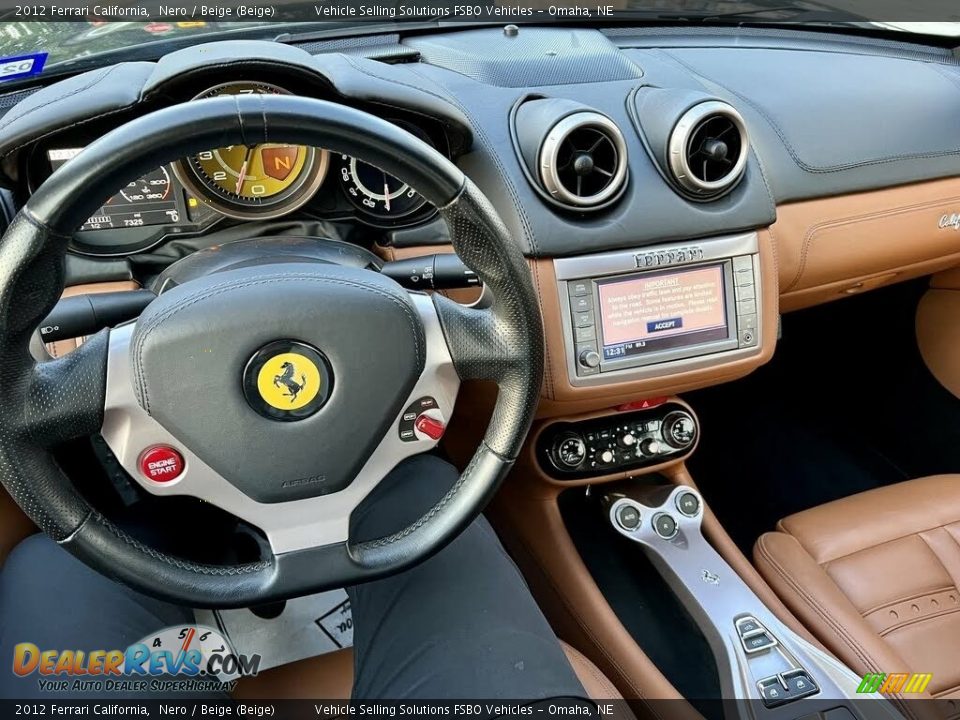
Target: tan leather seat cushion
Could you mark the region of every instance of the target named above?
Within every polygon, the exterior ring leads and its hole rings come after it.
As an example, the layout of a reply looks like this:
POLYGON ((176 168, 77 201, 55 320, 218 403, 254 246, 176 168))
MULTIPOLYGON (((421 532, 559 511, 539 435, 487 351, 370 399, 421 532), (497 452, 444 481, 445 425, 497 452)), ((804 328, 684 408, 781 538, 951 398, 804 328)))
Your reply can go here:
POLYGON ((904 482, 836 501, 782 519, 774 532, 762 535, 753 552, 758 569, 786 603, 827 647, 856 672, 917 672, 934 674, 927 691, 937 697, 960 698, 960 475, 940 475, 904 482))
MULTIPOLYGON (((264 671, 257 676, 243 679, 237 684, 233 696, 238 699, 249 700, 284 699, 310 699, 345 700, 350 698, 353 680, 353 651, 348 648, 264 671)), ((611 682, 581 653, 565 643, 561 644, 576 674, 590 698, 596 700, 606 700, 621 699, 621 696, 611 682)))

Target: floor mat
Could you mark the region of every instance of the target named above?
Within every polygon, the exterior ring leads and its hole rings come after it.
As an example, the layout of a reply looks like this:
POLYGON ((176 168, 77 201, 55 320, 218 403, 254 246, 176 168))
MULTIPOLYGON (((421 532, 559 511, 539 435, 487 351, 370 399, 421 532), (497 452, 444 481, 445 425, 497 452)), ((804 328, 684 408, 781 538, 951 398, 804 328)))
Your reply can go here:
POLYGON ((582 489, 572 489, 560 495, 560 509, 570 535, 591 575, 621 622, 638 644, 673 685, 705 715, 710 715, 709 703, 698 704, 699 700, 720 697, 719 676, 710 647, 695 622, 639 546, 620 536, 610 527, 597 499, 585 495, 582 489))
POLYGON ((927 287, 926 279, 784 315, 782 339, 771 362, 743 380, 684 395, 701 420, 701 443, 687 464, 710 505, 738 545, 748 554, 757 537, 786 515, 876 487, 930 474, 960 471, 960 401, 943 388, 926 369, 915 343, 914 320, 917 303, 927 287))
POLYGON ((219 628, 230 640, 238 653, 261 656, 260 671, 323 654, 353 645, 353 626, 349 600, 345 591, 339 589, 314 595, 288 600, 280 606, 258 609, 259 614, 275 617, 262 617, 248 609, 224 610, 195 610, 197 623, 219 628))

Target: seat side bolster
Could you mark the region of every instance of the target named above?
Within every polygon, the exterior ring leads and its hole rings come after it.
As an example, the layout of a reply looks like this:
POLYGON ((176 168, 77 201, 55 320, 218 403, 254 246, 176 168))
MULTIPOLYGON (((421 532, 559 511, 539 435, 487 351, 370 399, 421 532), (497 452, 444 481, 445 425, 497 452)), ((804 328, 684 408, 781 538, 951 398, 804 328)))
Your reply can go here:
MULTIPOLYGON (((879 672, 902 672, 912 670, 904 659, 874 632, 846 596, 794 536, 778 531, 761 535, 754 548, 754 562, 761 574, 796 616, 842 661, 856 673, 879 672)), ((908 702, 900 693, 888 695, 908 720, 938 720, 943 717, 935 704, 908 702)), ((910 694, 912 700, 933 697, 926 692, 922 695, 910 694)))
POLYGON ((754 548, 754 561, 759 571, 786 604, 830 649, 840 659, 857 673, 901 671, 908 668, 907 663, 887 644, 880 639, 834 582, 793 536, 782 532, 769 532, 759 538, 754 548))
POLYGON ((622 696, 609 679, 585 656, 567 643, 561 641, 562 648, 589 698, 596 700, 623 700, 622 696))

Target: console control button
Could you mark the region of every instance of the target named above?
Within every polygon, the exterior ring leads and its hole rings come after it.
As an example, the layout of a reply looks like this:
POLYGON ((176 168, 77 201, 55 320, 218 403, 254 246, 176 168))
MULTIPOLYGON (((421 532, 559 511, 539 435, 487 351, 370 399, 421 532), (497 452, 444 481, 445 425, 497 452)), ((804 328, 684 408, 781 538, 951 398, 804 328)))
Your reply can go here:
POLYGON ((570 298, 571 311, 574 313, 578 313, 592 310, 591 298, 588 296, 577 296, 570 298))
POLYGON ((777 641, 765 631, 760 631, 755 634, 747 636, 741 638, 744 649, 749 654, 758 652, 777 645, 777 641))
POLYGON ((574 323, 577 328, 592 326, 594 323, 593 313, 591 309, 586 311, 578 312, 574 314, 574 323))
POLYGON ((748 655, 751 654, 761 652, 778 644, 777 640, 768 632, 764 626, 751 616, 747 616, 736 621, 736 628, 744 650, 748 655))
POLYGON ((762 700, 765 707, 770 708, 776 707, 790 701, 787 697, 787 692, 781 684, 778 677, 774 677, 759 681, 759 687, 762 700))
POLYGON ((579 327, 575 328, 575 338, 578 343, 595 340, 595 328, 591 325, 586 327, 579 327))
POLYGON ((601 359, 599 353, 593 349, 586 349, 580 352, 578 360, 581 366, 592 369, 599 366, 601 359))
POLYGON ((758 319, 756 314, 749 314, 738 317, 738 326, 741 331, 747 329, 756 330, 758 325, 758 319))
POLYGON ((682 514, 688 517, 694 517, 699 513, 700 507, 700 500, 693 492, 686 492, 677 497, 676 504, 678 511, 682 514))
POLYGON ((582 438, 575 434, 571 433, 558 438, 555 448, 555 455, 558 461, 563 465, 570 468, 576 468, 582 463, 586 456, 586 446, 582 438))
POLYGON ((636 529, 641 524, 641 515, 638 509, 631 505, 623 505, 618 510, 616 515, 618 523, 626 530, 631 531, 636 529))
POLYGON ((661 434, 665 442, 672 447, 678 449, 684 449, 692 444, 696 436, 696 424, 692 416, 684 411, 675 411, 668 414, 663 420, 661 428, 661 434))
POLYGON ((647 438, 642 441, 638 449, 638 454, 643 457, 652 457, 658 455, 661 449, 660 443, 653 439, 647 438))
POLYGON ((795 699, 808 696, 816 693, 820 690, 805 670, 798 670, 790 673, 783 674, 791 699, 795 699))
POLYGON ((619 438, 618 442, 624 447, 630 448, 636 444, 636 437, 632 433, 628 432, 619 438))
POLYGON ((588 280, 578 281, 570 282, 568 286, 569 290, 569 294, 573 297, 586 296, 590 294, 591 290, 591 282, 588 280))
POLYGON ((819 692, 819 688, 804 668, 796 668, 784 673, 762 679, 757 684, 764 705, 769 708, 777 707, 796 700, 813 695, 819 692))
POLYGON ((676 520, 670 515, 666 513, 659 513, 653 517, 653 527, 655 531, 661 538, 669 540, 676 536, 678 529, 676 520))
POLYGON ((745 300, 743 301, 737 301, 737 315, 757 314, 756 300, 745 300))

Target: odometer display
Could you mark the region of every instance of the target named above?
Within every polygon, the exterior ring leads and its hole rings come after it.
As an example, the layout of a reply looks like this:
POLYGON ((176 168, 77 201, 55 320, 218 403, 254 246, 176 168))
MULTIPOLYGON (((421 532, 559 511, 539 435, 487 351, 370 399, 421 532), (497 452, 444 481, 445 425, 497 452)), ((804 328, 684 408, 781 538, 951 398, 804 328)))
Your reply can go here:
MULTIPOLYGON (((250 146, 234 145, 205 151, 179 161, 173 168, 187 188, 217 211, 231 217, 246 219, 275 217, 294 210, 310 199, 324 179, 329 159, 327 150, 292 144, 271 143, 250 146)), ((225 94, 288 94, 284 89, 264 83, 236 82, 215 87, 201 94, 197 100, 225 94)))
MULTIPOLYGON (((170 174, 166 168, 161 167, 145 176, 132 181, 118 193, 107 200, 99 210, 78 229, 82 231, 116 228, 177 224, 180 220, 181 216, 170 174)), ((49 150, 47 154, 52 170, 55 170, 68 162, 81 152, 82 148, 57 148, 49 150)))

